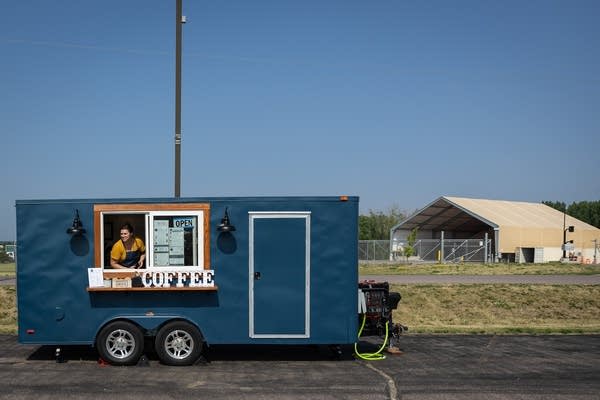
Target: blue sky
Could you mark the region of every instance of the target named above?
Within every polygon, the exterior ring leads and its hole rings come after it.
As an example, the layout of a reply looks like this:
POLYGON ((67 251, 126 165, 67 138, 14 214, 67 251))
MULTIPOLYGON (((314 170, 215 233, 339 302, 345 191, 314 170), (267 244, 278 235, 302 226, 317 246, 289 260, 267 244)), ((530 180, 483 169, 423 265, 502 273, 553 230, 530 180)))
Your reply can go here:
MULTIPOLYGON (((571 202, 600 199, 600 1, 312 1, 214 1, 184 0, 183 55, 181 197, 267 195, 359 195, 362 212, 398 207, 409 212, 422 207, 442 195, 537 202, 547 200, 571 202)), ((15 199, 168 197, 174 194, 174 96, 175 0, 31 1, 4 2, 0 16, 0 113, 2 189, 0 193, 0 240, 15 239, 15 199)))

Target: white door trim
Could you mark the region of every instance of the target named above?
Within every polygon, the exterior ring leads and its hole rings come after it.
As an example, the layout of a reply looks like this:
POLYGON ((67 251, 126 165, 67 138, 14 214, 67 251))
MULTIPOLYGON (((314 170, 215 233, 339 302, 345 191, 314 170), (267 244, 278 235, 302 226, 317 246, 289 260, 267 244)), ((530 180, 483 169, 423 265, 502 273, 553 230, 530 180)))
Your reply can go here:
POLYGON ((267 211, 249 211, 249 273, 248 277, 249 283, 249 336, 253 338, 310 338, 310 239, 311 211, 275 211, 271 212, 267 211), (270 218, 268 219, 280 218, 305 218, 305 317, 305 332, 301 334, 256 334, 254 330, 254 235, 254 219, 270 218))

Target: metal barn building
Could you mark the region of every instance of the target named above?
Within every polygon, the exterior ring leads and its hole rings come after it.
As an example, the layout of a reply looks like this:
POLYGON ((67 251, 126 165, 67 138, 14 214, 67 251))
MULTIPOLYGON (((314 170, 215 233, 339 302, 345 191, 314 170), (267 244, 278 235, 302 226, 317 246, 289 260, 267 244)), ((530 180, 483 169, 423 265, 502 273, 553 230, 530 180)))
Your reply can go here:
POLYGON ((541 203, 477 199, 442 196, 391 229, 390 244, 392 254, 401 254, 411 231, 417 229, 416 241, 414 245, 415 256, 423 260, 464 261, 482 261, 541 262, 559 261, 565 255, 569 260, 595 264, 600 240, 600 229, 565 214, 541 203))

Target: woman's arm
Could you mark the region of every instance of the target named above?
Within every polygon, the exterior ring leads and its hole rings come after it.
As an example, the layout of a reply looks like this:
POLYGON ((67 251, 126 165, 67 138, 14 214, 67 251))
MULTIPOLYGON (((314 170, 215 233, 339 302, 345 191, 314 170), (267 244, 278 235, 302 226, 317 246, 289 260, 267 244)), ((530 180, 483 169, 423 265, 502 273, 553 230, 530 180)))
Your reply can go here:
POLYGON ((111 257, 110 263, 112 268, 117 269, 128 269, 127 267, 123 266, 116 260, 112 258, 111 257))
POLYGON ((138 262, 136 264, 136 268, 143 268, 145 259, 146 257, 146 247, 143 242, 141 238, 136 238, 136 244, 138 248, 138 251, 140 255, 138 262))
POLYGON ((137 265, 138 268, 142 268, 144 265, 145 257, 146 257, 145 253, 142 253, 138 262, 137 265))

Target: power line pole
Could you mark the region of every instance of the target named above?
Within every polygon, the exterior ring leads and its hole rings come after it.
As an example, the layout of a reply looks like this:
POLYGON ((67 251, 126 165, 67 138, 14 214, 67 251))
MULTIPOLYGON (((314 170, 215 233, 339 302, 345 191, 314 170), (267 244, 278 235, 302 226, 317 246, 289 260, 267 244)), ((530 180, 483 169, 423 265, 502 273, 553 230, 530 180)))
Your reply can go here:
POLYGON ((182 14, 182 0, 176 0, 176 71, 175 82, 176 86, 175 95, 175 185, 174 194, 175 198, 180 198, 181 165, 181 77, 182 43, 182 24, 185 23, 185 18, 182 14))

